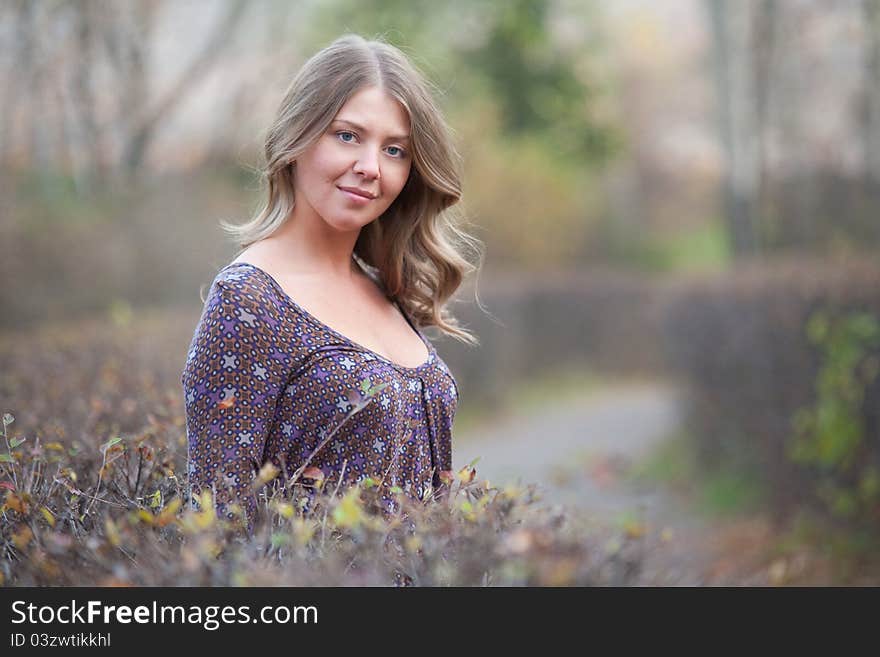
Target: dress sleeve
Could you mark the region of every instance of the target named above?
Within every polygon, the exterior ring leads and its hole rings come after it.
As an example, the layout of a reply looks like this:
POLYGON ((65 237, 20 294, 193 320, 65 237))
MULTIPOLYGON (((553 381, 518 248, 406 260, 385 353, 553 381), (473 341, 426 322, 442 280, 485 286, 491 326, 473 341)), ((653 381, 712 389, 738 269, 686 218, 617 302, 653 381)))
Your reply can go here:
POLYGON ((440 473, 444 471, 451 471, 453 467, 452 451, 453 431, 453 426, 458 404, 459 396, 457 383, 451 373, 448 387, 438 387, 438 390, 449 391, 441 394, 436 404, 437 432, 435 443, 432 447, 436 465, 431 484, 437 489, 448 492, 448 488, 443 488, 440 473))
POLYGON ((267 435, 273 422, 277 403, 284 390, 291 358, 281 346, 279 313, 268 295, 251 282, 217 278, 213 283, 191 343, 181 380, 185 397, 188 468, 191 508, 199 508, 197 496, 204 491, 211 490, 218 516, 233 518, 227 506, 236 500, 246 511, 249 532, 256 514, 256 500, 251 487, 255 472, 262 466, 267 435))

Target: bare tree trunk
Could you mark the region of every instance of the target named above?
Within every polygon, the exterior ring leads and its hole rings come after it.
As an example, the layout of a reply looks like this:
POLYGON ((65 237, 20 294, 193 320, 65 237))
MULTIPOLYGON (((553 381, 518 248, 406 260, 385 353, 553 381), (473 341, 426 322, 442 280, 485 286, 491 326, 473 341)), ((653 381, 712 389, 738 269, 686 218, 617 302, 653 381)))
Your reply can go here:
POLYGON ((14 130, 20 113, 28 104, 28 98, 34 63, 34 33, 31 28, 34 21, 35 5, 24 0, 2 5, 1 9, 12 26, 10 33, 13 40, 9 47, 10 57, 9 63, 4 72, 3 82, 5 91, 4 102, 0 104, 0 154, 3 158, 3 166, 13 166, 11 158, 14 153, 14 130))
MULTIPOLYGON (((153 0, 137 2, 130 11, 116 11, 102 35, 102 40, 116 79, 115 87, 119 90, 115 116, 111 124, 121 143, 116 158, 117 174, 124 178, 130 169, 124 163, 133 148, 133 142, 137 140, 137 119, 143 112, 149 96, 147 62, 149 41, 159 3, 153 0)), ((141 144, 141 155, 146 144, 141 144)))
POLYGON ((724 184, 724 210, 734 257, 741 257, 755 253, 758 248, 755 229, 759 178, 759 159, 755 110, 756 106, 753 72, 749 56, 749 44, 748 5, 744 3, 730 3, 723 0, 706 0, 714 39, 714 65, 719 108, 720 131, 727 162, 727 168, 724 184))
POLYGON ((866 35, 865 52, 865 108, 863 129, 865 177, 869 187, 880 186, 880 0, 865 0, 863 5, 865 20, 866 35))
POLYGON ((209 69, 225 42, 230 39, 245 7, 245 0, 232 0, 223 16, 218 22, 211 36, 177 80, 158 102, 147 108, 142 106, 134 116, 136 117, 123 151, 122 164, 125 174, 132 175, 141 167, 149 143, 153 138, 161 120, 171 113, 191 91, 200 77, 209 69))
POLYGON ((78 191, 82 194, 88 194, 102 179, 101 144, 96 117, 97 110, 92 79, 95 63, 95 23, 97 6, 92 1, 69 4, 66 9, 72 13, 74 38, 72 55, 65 64, 71 68, 67 76, 62 95, 66 102, 63 114, 71 171, 78 191))
POLYGON ((26 82, 27 98, 25 105, 30 111, 28 148, 31 166, 41 173, 53 169, 53 141, 52 134, 55 126, 49 111, 55 101, 49 88, 50 78, 45 48, 41 48, 38 35, 47 27, 45 17, 41 15, 40 6, 27 3, 29 7, 24 17, 26 21, 22 27, 28 34, 26 46, 30 69, 26 82))
POLYGON ((769 109, 771 105, 771 92, 774 88, 775 55, 777 40, 778 4, 777 0, 761 0, 754 19, 753 36, 753 68, 754 72, 756 145, 758 164, 758 185, 755 208, 758 224, 756 224, 756 241, 759 248, 764 246, 763 235, 769 208, 770 194, 766 135, 770 116, 769 109))

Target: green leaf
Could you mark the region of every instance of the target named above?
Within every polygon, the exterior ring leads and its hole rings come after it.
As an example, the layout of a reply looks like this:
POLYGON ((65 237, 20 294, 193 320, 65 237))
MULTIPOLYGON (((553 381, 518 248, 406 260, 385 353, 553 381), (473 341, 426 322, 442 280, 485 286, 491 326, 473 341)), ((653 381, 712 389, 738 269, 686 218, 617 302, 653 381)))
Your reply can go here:
POLYGON ((10 442, 11 449, 13 449, 20 445, 26 441, 26 438, 23 438, 19 439, 13 438, 10 442))
POLYGON ((14 462, 14 461, 13 457, 9 454, 0 454, 0 462, 10 462, 8 463, 14 462))
POLYGON ((809 339, 812 343, 817 344, 826 338, 829 328, 829 324, 826 315, 820 312, 816 312, 809 318, 807 325, 807 334, 809 339))
POLYGON ((102 445, 101 449, 104 451, 117 444, 122 441, 122 437, 115 437, 106 443, 102 445))
POLYGON ((371 397, 382 390, 388 387, 389 383, 381 383, 383 384, 378 384, 370 388, 366 393, 368 397, 371 397))

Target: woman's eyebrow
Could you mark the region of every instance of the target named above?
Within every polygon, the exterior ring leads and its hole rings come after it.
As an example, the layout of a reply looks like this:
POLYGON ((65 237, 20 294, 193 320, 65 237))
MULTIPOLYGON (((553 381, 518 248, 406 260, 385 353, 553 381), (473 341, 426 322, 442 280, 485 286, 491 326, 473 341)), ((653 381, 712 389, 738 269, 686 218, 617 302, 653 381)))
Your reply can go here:
MULTIPOLYGON (((334 119, 334 122, 347 124, 365 133, 369 133, 369 130, 357 123, 346 119, 334 119)), ((390 136, 387 138, 394 140, 409 140, 410 136, 408 135, 397 135, 395 136, 390 136)))

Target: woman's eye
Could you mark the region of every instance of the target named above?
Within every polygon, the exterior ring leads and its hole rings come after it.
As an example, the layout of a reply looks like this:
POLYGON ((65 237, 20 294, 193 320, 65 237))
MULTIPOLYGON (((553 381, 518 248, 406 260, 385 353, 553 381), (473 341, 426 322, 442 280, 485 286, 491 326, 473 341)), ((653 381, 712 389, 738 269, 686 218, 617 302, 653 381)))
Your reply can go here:
MULTIPOLYGON (((349 131, 340 131, 335 134, 345 143, 352 143, 352 140, 347 139, 346 136, 354 138, 357 136, 355 134, 349 131)), ((400 147, 395 146, 391 146, 390 148, 398 152, 390 154, 396 158, 402 158, 406 156, 406 151, 400 147)))

